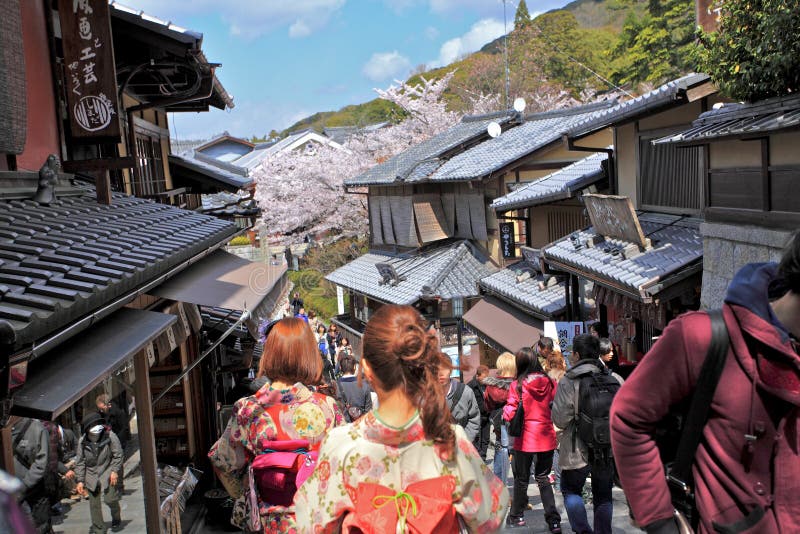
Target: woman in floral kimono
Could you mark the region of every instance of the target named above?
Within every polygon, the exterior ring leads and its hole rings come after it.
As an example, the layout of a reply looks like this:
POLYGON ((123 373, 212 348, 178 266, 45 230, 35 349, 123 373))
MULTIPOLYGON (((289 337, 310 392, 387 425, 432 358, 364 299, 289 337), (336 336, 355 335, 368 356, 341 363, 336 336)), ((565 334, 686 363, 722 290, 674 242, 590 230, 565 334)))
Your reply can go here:
POLYGON ((383 305, 370 320, 363 338, 363 356, 361 362, 364 376, 377 393, 380 405, 353 424, 331 430, 323 443, 316 470, 295 494, 298 531, 320 533, 334 532, 355 533, 454 533, 467 529, 472 532, 493 532, 499 530, 509 499, 508 491, 483 462, 462 428, 452 423, 444 395, 437 381, 438 369, 450 360, 440 352, 436 335, 427 331, 419 313, 410 306, 383 305))
POLYGON ((259 453, 264 453, 269 441, 308 440, 311 450, 318 450, 324 437, 331 428, 344 422, 343 416, 334 399, 310 390, 308 386, 318 385, 322 377, 322 363, 312 331, 301 318, 285 318, 270 325, 264 344, 264 351, 259 365, 258 376, 267 376, 272 380, 251 396, 243 398, 235 403, 232 417, 223 435, 211 449, 209 456, 218 476, 227 490, 236 501, 232 523, 249 532, 259 520, 252 515, 258 512, 263 532, 278 533, 296 533, 293 507, 270 505, 257 499, 259 511, 252 510, 247 467, 259 453))

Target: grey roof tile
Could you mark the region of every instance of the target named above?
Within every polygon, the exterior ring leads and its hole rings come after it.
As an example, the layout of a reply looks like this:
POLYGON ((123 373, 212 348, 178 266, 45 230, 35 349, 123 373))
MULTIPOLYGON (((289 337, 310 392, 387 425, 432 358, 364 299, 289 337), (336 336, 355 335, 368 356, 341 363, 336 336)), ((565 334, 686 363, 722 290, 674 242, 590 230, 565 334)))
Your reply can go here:
MULTIPOLYGON (((465 117, 462 121, 450 128, 418 144, 380 164, 376 165, 360 175, 345 180, 345 186, 383 185, 405 180, 414 173, 417 167, 454 149, 463 144, 486 135, 487 127, 491 122, 505 123, 511 120, 513 114, 508 112, 501 112, 481 116, 465 117)), ((418 172, 412 177, 417 180, 422 178, 418 172)))
POLYGON ((692 144, 720 138, 756 135, 771 132, 790 129, 800 129, 800 96, 793 95, 763 100, 752 103, 739 103, 725 104, 718 108, 704 113, 687 130, 656 140, 653 144, 671 143, 692 144))
POLYGON ((593 116, 601 110, 610 108, 616 101, 609 101, 556 110, 527 116, 522 124, 509 128, 497 137, 489 139, 469 149, 454 156, 445 163, 427 179, 432 182, 470 180, 487 176, 556 141, 573 125, 593 116))
POLYGON ((628 121, 657 109, 663 108, 672 104, 685 102, 684 95, 687 90, 710 80, 709 75, 692 73, 667 83, 651 91, 640 96, 620 103, 604 111, 598 113, 594 116, 572 126, 569 131, 569 136, 575 138, 587 135, 604 128, 628 121))
POLYGON ((573 196, 575 192, 594 184, 607 177, 604 163, 608 160, 608 153, 600 152, 577 161, 557 171, 530 183, 525 184, 506 195, 498 198, 492 202, 491 207, 496 210, 507 210, 538 205, 573 196))
POLYGON ((253 179, 249 177, 247 169, 223 162, 212 157, 203 154, 194 150, 183 152, 183 155, 169 155, 168 159, 171 166, 183 167, 202 174, 211 180, 218 183, 224 189, 235 191, 249 187, 253 184, 253 179))
POLYGON ((412 304, 424 297, 438 296, 445 299, 478 295, 477 286, 478 280, 490 274, 494 269, 486 259, 479 256, 467 242, 460 241, 442 246, 416 251, 413 255, 393 256, 372 252, 364 255, 327 275, 326 279, 331 282, 385 302, 397 304, 412 304), (406 278, 395 285, 381 283, 381 277, 376 267, 377 263, 387 263, 393 266, 399 275, 406 278))
POLYGON ((584 243, 596 234, 593 227, 575 232, 543 249, 545 261, 555 262, 566 268, 593 275, 599 281, 613 282, 626 288, 632 293, 642 295, 644 291, 664 280, 667 276, 685 268, 692 269, 698 272, 702 269, 703 241, 699 231, 700 219, 648 212, 638 214, 644 234, 652 240, 652 248, 633 258, 628 259, 612 252, 624 248, 628 243, 618 239, 607 237, 594 247, 582 246, 576 249, 571 238, 575 235, 578 243, 584 243))
POLYGON ((538 284, 543 280, 535 267, 526 261, 521 261, 480 280, 479 284, 484 291, 501 297, 514 303, 519 307, 533 312, 546 318, 551 318, 561 313, 566 309, 565 292, 565 286, 564 281, 541 290, 538 284), (519 282, 517 280, 517 275, 525 272, 531 273, 531 277, 519 282))
POLYGON ((116 193, 110 206, 98 204, 94 190, 75 196, 63 196, 50 206, 40 205, 30 200, 0 201, 0 298, 0 320, 9 321, 13 332, 15 349, 27 345, 98 309, 124 294, 155 279, 169 270, 212 246, 228 239, 238 231, 234 224, 216 218, 116 193), (38 227, 30 233, 19 226, 25 220, 38 227), (25 272, 25 277, 14 273, 25 272))

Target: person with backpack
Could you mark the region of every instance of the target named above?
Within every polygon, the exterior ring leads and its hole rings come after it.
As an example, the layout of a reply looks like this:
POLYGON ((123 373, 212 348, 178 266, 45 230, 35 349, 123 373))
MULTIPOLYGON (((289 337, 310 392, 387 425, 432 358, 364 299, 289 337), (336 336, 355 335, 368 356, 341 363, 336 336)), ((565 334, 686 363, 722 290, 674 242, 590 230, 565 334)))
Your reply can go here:
POLYGON ((556 506, 553 489, 549 478, 555 449, 557 444, 555 431, 551 419, 551 404, 555 396, 556 384, 545 373, 535 352, 527 347, 518 351, 515 356, 515 364, 517 372, 516 380, 510 384, 508 400, 503 410, 503 419, 509 423, 517 416, 519 409, 523 411, 519 436, 514 433, 512 466, 514 478, 514 489, 511 508, 506 523, 508 527, 525 527, 526 523, 523 516, 528 504, 528 488, 532 467, 543 505, 548 529, 553 533, 561 533, 561 517, 556 506))
POLYGON ((451 377, 452 371, 452 365, 448 358, 439 370, 438 379, 440 385, 445 394, 447 405, 452 415, 453 421, 464 429, 473 444, 480 431, 480 410, 474 394, 470 388, 462 382, 451 377))
POLYGON ((800 425, 798 419, 800 403, 800 234, 795 234, 778 263, 747 264, 737 272, 727 291, 722 308, 723 330, 714 336, 715 312, 689 312, 671 321, 616 397, 611 414, 611 435, 620 478, 637 521, 648 533, 679 533, 671 495, 660 456, 668 451, 658 449, 656 437, 671 408, 702 395, 710 409, 697 425, 685 426, 681 435, 693 436, 696 444, 689 452, 688 480, 682 480, 693 494, 698 520, 696 533, 739 532, 766 534, 800 532, 800 425), (715 338, 729 341, 721 356, 721 375, 709 383, 700 372, 712 355, 715 338))
POLYGON ((356 372, 357 364, 354 356, 350 355, 345 355, 339 359, 338 363, 342 376, 336 380, 337 390, 340 401, 344 407, 344 412, 345 418, 349 423, 357 420, 372 409, 371 389, 365 381, 359 382, 356 372))
POLYGON ((23 511, 31 520, 39 534, 52 533, 50 503, 45 486, 45 477, 47 473, 50 460, 49 453, 50 449, 48 432, 39 420, 27 418, 23 418, 12 426, 11 432, 14 461, 14 472, 22 483, 20 505, 23 511))
POLYGON ((212 447, 208 455, 217 476, 235 501, 232 524, 248 532, 288 533, 296 531, 295 512, 292 501, 296 490, 316 464, 315 458, 323 439, 332 428, 344 423, 344 418, 334 398, 311 389, 322 382, 323 365, 314 336, 307 324, 300 318, 285 318, 266 325, 264 348, 256 377, 268 376, 272 380, 252 395, 240 399, 234 405, 233 414, 223 434, 212 447))
POLYGON ((486 457, 488 449, 490 428, 489 419, 489 415, 484 398, 485 394, 485 388, 484 381, 489 375, 489 370, 487 365, 479 365, 476 371, 476 375, 466 384, 472 390, 479 408, 480 418, 480 430, 473 443, 473 444, 483 460, 486 461, 486 457))
POLYGON ((297 492, 295 499, 299 532, 358 532, 379 534, 401 532, 431 533, 478 532, 497 532, 500 527, 508 504, 508 491, 479 457, 463 429, 450 421, 445 396, 437 384, 439 368, 449 365, 449 358, 440 351, 437 337, 427 329, 420 313, 412 307, 385 304, 369 319, 363 338, 362 372, 378 395, 379 406, 354 423, 331 431, 322 445, 316 470, 297 492))
POLYGON ((559 382, 552 408, 552 421, 561 431, 559 442, 559 459, 561 470, 561 489, 564 496, 564 503, 572 530, 579 534, 610 534, 613 511, 612 494, 614 467, 609 436, 609 414, 612 402, 621 384, 600 361, 600 343, 598 338, 588 334, 579 334, 573 340, 572 367, 559 382), (594 510, 593 527, 589 524, 582 495, 585 482, 590 475, 594 510))
POLYGON ((75 469, 77 485, 76 489, 79 494, 88 494, 91 522, 90 534, 105 534, 107 530, 103 515, 101 499, 105 501, 111 512, 111 529, 116 531, 122 528, 119 483, 124 459, 122 447, 116 435, 98 412, 90 412, 82 421, 83 434, 78 443, 75 469))

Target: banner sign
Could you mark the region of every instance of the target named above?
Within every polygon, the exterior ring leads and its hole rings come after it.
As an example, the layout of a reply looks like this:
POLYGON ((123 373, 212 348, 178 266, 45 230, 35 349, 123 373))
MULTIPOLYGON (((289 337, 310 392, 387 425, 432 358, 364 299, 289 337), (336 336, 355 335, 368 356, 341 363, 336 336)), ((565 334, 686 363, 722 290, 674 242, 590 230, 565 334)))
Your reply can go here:
POLYGON ((572 344, 574 337, 585 332, 584 323, 580 322, 562 322, 544 321, 544 335, 553 339, 558 343, 567 362, 569 362, 569 356, 572 352, 572 344))
POLYGON ((499 222, 500 238, 500 245, 503 258, 515 258, 515 248, 514 227, 513 223, 507 222, 499 222))
POLYGON ((108 0, 59 0, 58 4, 62 37, 66 80, 67 106, 72 136, 78 138, 120 138, 120 125, 118 117, 117 85, 108 0))

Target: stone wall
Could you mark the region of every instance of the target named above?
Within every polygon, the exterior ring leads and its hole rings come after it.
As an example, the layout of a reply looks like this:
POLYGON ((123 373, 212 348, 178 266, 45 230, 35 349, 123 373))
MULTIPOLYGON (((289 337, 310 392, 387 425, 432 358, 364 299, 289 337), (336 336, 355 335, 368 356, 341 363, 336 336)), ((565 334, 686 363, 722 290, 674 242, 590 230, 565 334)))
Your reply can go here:
POLYGON ((728 286, 735 273, 745 264, 759 262, 779 261, 784 247, 792 233, 788 231, 767 229, 759 227, 712 223, 703 223, 700 229, 704 244, 703 273, 701 303, 703 308, 715 308, 721 306, 728 286))

